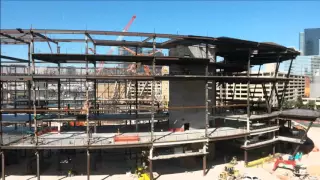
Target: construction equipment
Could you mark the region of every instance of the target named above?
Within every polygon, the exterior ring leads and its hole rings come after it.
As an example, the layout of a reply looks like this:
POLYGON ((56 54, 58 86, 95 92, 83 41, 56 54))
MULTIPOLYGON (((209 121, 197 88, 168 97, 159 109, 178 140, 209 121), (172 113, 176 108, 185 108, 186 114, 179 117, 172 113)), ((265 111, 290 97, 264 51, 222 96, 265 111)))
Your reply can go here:
POLYGON ((240 174, 238 169, 237 171, 234 167, 235 166, 231 164, 227 164, 229 165, 225 166, 225 168, 223 172, 221 174, 220 172, 219 179, 220 180, 232 180, 240 178, 240 174))
POLYGON ((290 156, 288 160, 285 160, 281 157, 279 157, 276 161, 274 165, 273 171, 275 171, 279 166, 280 168, 279 164, 284 164, 281 167, 292 170, 295 175, 298 176, 307 176, 308 174, 307 169, 304 165, 298 164, 296 162, 294 158, 290 156), (291 166, 293 167, 290 167, 291 166))
POLYGON ((138 176, 138 180, 150 180, 150 176, 148 172, 147 174, 146 167, 147 166, 143 166, 141 167, 137 167, 135 174, 139 175, 138 176))
POLYGON ((289 156, 288 160, 285 160, 281 157, 279 157, 276 161, 274 165, 273 170, 274 171, 278 168, 279 164, 283 164, 285 168, 289 168, 285 166, 287 165, 291 165, 293 167, 291 168, 290 168, 296 176, 307 176, 308 174, 305 166, 301 165, 302 164, 297 164, 295 160, 297 159, 301 159, 302 155, 302 153, 298 152, 299 149, 302 143, 305 139, 307 135, 307 133, 311 127, 313 123, 314 122, 310 122, 310 123, 302 137, 301 136, 300 141, 301 143, 297 145, 295 149, 291 155, 292 156, 289 156))
POLYGON ((238 164, 237 162, 237 158, 234 156, 230 162, 230 163, 226 165, 224 170, 219 176, 219 180, 231 180, 238 179, 240 178, 240 174, 238 169, 237 171, 234 166, 238 164))

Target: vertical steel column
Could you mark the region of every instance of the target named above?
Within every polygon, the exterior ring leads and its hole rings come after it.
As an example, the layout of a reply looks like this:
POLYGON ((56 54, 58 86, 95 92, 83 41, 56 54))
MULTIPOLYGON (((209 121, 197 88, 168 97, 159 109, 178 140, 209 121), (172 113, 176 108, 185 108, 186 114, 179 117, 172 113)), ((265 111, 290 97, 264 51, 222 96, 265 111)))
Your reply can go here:
MULTIPOLYGON (((97 114, 97 81, 95 78, 94 83, 94 88, 93 86, 94 90, 94 95, 93 93, 94 97, 94 110, 95 108, 94 114, 97 114)), ((94 72, 95 70, 94 74, 96 75, 96 62, 94 62, 94 72)))
MULTIPOLYGON (((86 95, 86 118, 87 128, 86 126, 87 139, 88 147, 90 143, 90 138, 89 133, 90 129, 89 122, 89 94, 88 89, 89 91, 88 84, 88 79, 87 79, 89 71, 88 73, 88 62, 87 58, 88 50, 88 39, 86 35, 85 38, 85 44, 86 42, 85 52, 86 56, 85 54, 86 70, 86 79, 85 83, 86 95)), ((88 153, 90 152, 87 149, 88 153)))
MULTIPOLYGON (((36 87, 34 79, 32 77, 32 82, 33 98, 33 109, 34 113, 33 111, 34 128, 34 134, 36 145, 38 145, 38 141, 37 128, 37 119, 36 115, 37 117, 36 110, 36 87)), ((30 44, 31 52, 30 51, 30 56, 32 63, 32 76, 36 75, 35 74, 35 62, 33 57, 32 56, 32 55, 34 51, 34 39, 33 34, 31 31, 32 37, 30 44)))
POLYGON ((37 180, 40 180, 40 165, 39 156, 39 152, 37 149, 36 154, 37 168, 37 180))
MULTIPOLYGON (((138 80, 135 80, 135 104, 136 102, 135 108, 135 112, 136 118, 135 122, 136 126, 136 132, 138 132, 138 119, 137 121, 138 117, 138 80)), ((136 47, 136 53, 135 51, 136 55, 135 53, 136 57, 138 54, 138 47, 136 47)), ((137 63, 137 61, 135 66, 136 70, 136 74, 138 70, 137 63)), ((130 122, 131 124, 131 119, 130 122)))
POLYGON ((87 140, 88 145, 87 148, 87 180, 90 180, 90 153, 88 147, 89 149, 90 142, 90 138, 89 133, 90 129, 89 122, 89 95, 88 80, 87 78, 89 74, 88 65, 88 61, 87 57, 88 51, 88 39, 86 35, 85 37, 85 41, 86 45, 85 50, 86 57, 85 55, 86 69, 86 79, 85 83, 86 95, 86 118, 87 128, 86 126, 87 140))
MULTIPOLYGON (((2 134, 3 136, 2 129, 2 112, 1 110, 0 113, 0 129, 1 133, 0 131, 1 135, 0 142, 0 146, 4 145, 3 144, 3 138, 2 134)), ((3 96, 2 92, 3 94, 2 87, 2 81, 0 81, 0 93, 1 91, 0 95, 1 95, 0 101, 1 105, 0 103, 0 109, 2 110, 2 103, 4 103, 4 101, 2 101, 3 96)), ((1 66, 0 69, 2 69, 1 66)))
MULTIPOLYGON (((17 82, 15 79, 14 84, 15 84, 14 87, 15 85, 14 92, 15 90, 14 101, 14 109, 18 108, 17 107, 17 102, 16 104, 17 100, 17 82)), ((17 67, 15 67, 15 74, 17 74, 17 67)), ((15 111, 15 116, 16 118, 17 114, 15 111)))
MULTIPOLYGON (((279 105, 281 106, 279 107, 281 111, 283 108, 283 106, 282 108, 284 100, 285 92, 287 88, 289 81, 286 81, 285 84, 284 88, 282 92, 281 99, 281 101, 279 105)), ((286 78, 289 78, 291 71, 293 60, 294 59, 291 59, 287 75, 286 74, 286 78)))
POLYGON ((154 179, 153 174, 153 166, 152 161, 153 160, 149 159, 149 168, 150 176, 150 180, 153 180, 154 179))
POLYGON ((90 180, 90 153, 88 148, 87 151, 87 180, 90 180))
MULTIPOLYGON (((28 75, 30 76, 32 72, 31 68, 32 54, 31 55, 32 49, 30 42, 28 45, 28 61, 29 59, 28 64, 28 75)), ((31 110, 31 104, 32 100, 31 99, 31 82, 32 81, 28 80, 28 85, 27 83, 28 89, 28 109, 31 110)), ((28 114, 29 118, 28 116, 29 120, 28 118, 29 122, 29 130, 31 130, 32 123, 31 116, 31 112, 29 112, 28 114)))
MULTIPOLYGON (((0 136, 0 146, 4 145, 3 144, 3 140, 2 125, 2 111, 0 111, 0 127, 1 125, 0 129, 1 133, 0 131, 1 138, 0 136)), ((2 89, 3 85, 2 81, 0 81, 0 110, 2 110, 2 103, 4 103, 3 98, 3 93, 2 89)), ((0 60, 0 76, 2 73, 2 65, 0 60)), ((2 50, 0 47, 0 54, 2 54, 1 50, 2 50)), ((1 151, 0 153, 2 153, 1 151)))
MULTIPOLYGON (((98 86, 98 82, 95 78, 94 83, 94 103, 95 101, 94 107, 96 116, 98 114, 98 110, 99 108, 97 106, 97 102, 98 86)), ((94 73, 95 77, 97 75, 96 72, 97 74, 96 69, 96 63, 97 63, 95 60, 94 65, 94 73)), ((94 44, 94 53, 96 56, 96 44, 94 44)), ((100 122, 97 123, 100 125, 100 122)))
MULTIPOLYGON (((60 118, 61 113, 60 109, 61 111, 61 82, 59 78, 57 82, 58 84, 57 83, 58 91, 58 111, 59 109, 58 117, 60 118)), ((58 72, 59 76, 61 74, 60 63, 59 61, 58 63, 58 72)), ((57 46, 57 54, 60 54, 60 47, 58 43, 57 46)), ((60 127, 60 124, 59 125, 60 127)), ((60 134, 60 131, 59 132, 60 134)))
POLYGON ((275 142, 272 146, 272 150, 273 156, 275 155, 276 151, 276 147, 275 142))
MULTIPOLYGON (((208 138, 208 134, 209 120, 209 111, 208 106, 209 101, 208 97, 209 97, 208 93, 209 87, 209 83, 208 79, 206 79, 205 84, 205 137, 208 138)), ((204 144, 203 151, 204 155, 203 156, 203 176, 207 175, 206 174, 207 162, 206 163, 207 157, 206 152, 208 145, 207 147, 208 143, 209 142, 205 142, 204 144)), ((207 78, 209 74, 208 71, 208 64, 206 64, 205 69, 205 74, 206 78, 207 78)), ((208 49, 208 44, 206 44, 206 58, 209 58, 208 49)))
MULTIPOLYGON (((151 104, 152 102, 151 107, 151 140, 153 143, 154 136, 153 138, 154 130, 154 120, 155 106, 154 108, 155 100, 155 80, 156 79, 152 78, 151 95, 151 104)), ((156 76, 155 64, 156 58, 155 52, 156 50, 155 38, 156 38, 154 35, 153 40, 153 54, 152 69, 152 73, 153 77, 156 76)))
MULTIPOLYGON (((208 137, 208 133, 209 121, 209 112, 208 108, 209 102, 208 95, 209 83, 208 79, 206 79, 205 90, 205 137, 209 138, 208 137)), ((205 69, 205 76, 208 77, 208 64, 206 64, 205 69)), ((206 58, 210 57, 208 55, 208 44, 206 44, 206 58)))
MULTIPOLYGON (((152 163, 153 155, 154 148, 153 145, 152 145, 149 152, 149 159, 148 157, 149 161, 149 165, 150 179, 153 180, 153 167, 152 163)), ((142 158, 141 160, 141 164, 144 164, 142 162, 142 158)))
POLYGON ((2 180, 5 180, 5 158, 4 151, 1 151, 1 162, 2 168, 1 166, 2 170, 1 168, 1 174, 2 180))
POLYGON ((249 133, 250 129, 250 97, 249 99, 250 95, 250 82, 249 77, 250 79, 251 63, 251 51, 250 49, 248 57, 247 70, 247 79, 248 77, 247 86, 247 130, 249 133))
POLYGON ((248 159, 248 155, 247 150, 244 150, 244 159, 245 165, 247 165, 248 159))
MULTIPOLYGON (((2 120, 2 113, 0 110, 0 124, 1 128, 0 126, 1 130, 0 128, 1 133, 0 131, 1 135, 0 142, 0 146, 4 145, 3 144, 3 135, 2 120)), ((3 104, 2 97, 3 99, 2 91, 3 93, 2 88, 3 84, 4 83, 0 82, 0 93, 1 91, 0 95, 1 95, 0 101, 1 105, 0 103, 0 109, 2 109, 2 102, 3 104)), ((1 70, 1 66, 0 68, 1 70)))
MULTIPOLYGON (((211 114, 213 117, 216 113, 216 80, 213 80, 212 83, 212 88, 211 86, 212 92, 211 105, 212 107, 211 114)), ((212 76, 215 76, 216 74, 216 68, 214 65, 212 72, 212 76)), ((216 54, 214 55, 214 59, 213 63, 217 62, 216 61, 216 57, 217 58, 216 54)), ((215 118, 214 121, 214 127, 216 123, 215 122, 215 118)))
POLYGON ((205 154, 203 157, 203 176, 207 175, 206 174, 206 164, 208 163, 206 161, 207 159, 205 154))

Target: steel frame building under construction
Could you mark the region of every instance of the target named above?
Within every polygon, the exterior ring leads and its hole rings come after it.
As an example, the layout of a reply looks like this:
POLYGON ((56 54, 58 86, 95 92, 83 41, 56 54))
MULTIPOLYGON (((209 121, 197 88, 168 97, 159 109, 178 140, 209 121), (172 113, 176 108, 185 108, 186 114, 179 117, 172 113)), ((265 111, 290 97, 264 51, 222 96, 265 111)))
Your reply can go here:
POLYGON ((292 60, 299 54, 296 50, 272 43, 262 43, 224 37, 211 37, 133 32, 74 30, 58 30, 22 29, 1 29, 1 45, 28 45, 28 59, 23 59, 1 55, 6 61, 1 61, 1 136, 2 179, 5 179, 5 161, 11 150, 35 150, 36 174, 40 180, 40 162, 43 152, 58 149, 81 149, 87 152, 87 177, 90 178, 90 156, 98 150, 122 148, 128 150, 135 148, 148 152, 147 156, 150 178, 153 179, 153 169, 152 162, 156 160, 195 156, 202 156, 204 176, 207 168, 207 158, 214 156, 217 142, 229 139, 240 140, 239 148, 243 149, 245 162, 248 162, 248 150, 271 145, 275 154, 276 143, 283 142, 298 144, 303 142, 304 135, 282 134, 278 131, 283 127, 292 128, 291 119, 300 119, 314 121, 314 118, 303 117, 297 112, 281 110, 284 94, 289 81, 290 69, 285 79, 277 77, 280 62, 292 60), (106 46, 148 48, 153 49, 151 55, 113 55, 99 54, 96 48, 106 46), (226 97, 224 90, 227 84, 246 84, 247 101, 235 100, 226 97), (251 67, 273 62, 277 64, 274 77, 260 77, 251 73, 251 67), (155 83, 169 81, 169 104, 156 97, 155 83), (70 54, 61 52, 59 48, 62 44, 85 43, 85 53, 70 54), (73 91, 70 84, 80 84, 86 88, 77 92, 82 96, 72 95, 71 99, 61 97, 66 86, 70 95, 73 91), (151 96, 142 98, 143 94, 138 94, 138 85, 141 81, 151 83, 151 96), (139 41, 119 41, 97 38, 99 36, 121 36, 145 39, 139 41), (129 70, 124 68, 96 67, 97 62, 116 64, 126 63, 134 66, 129 70), (102 98, 98 97, 100 84, 112 84, 112 94, 102 98), (252 84, 261 84, 264 92, 264 101, 254 101, 256 88, 252 88, 252 84), (43 42, 48 43, 51 53, 38 53, 34 51, 37 44, 43 42), (82 39, 51 38, 47 35, 71 35, 83 35, 82 39), (50 68, 40 71, 39 63, 49 63, 56 64, 57 68, 51 68, 55 73, 51 74, 50 68), (69 73, 63 64, 84 64, 86 68, 75 68, 69 73), (169 50, 168 56, 156 57, 157 49, 169 50), (278 94, 276 83, 284 84, 283 94, 278 94), (161 73, 157 66, 169 66, 168 73, 161 73), (273 93, 276 93, 278 106, 272 107, 272 101, 273 93), (273 90, 269 93, 265 92, 266 83, 271 83, 273 90), (134 98, 127 92, 129 87, 135 87, 134 98), (49 96, 50 90, 49 86, 54 86, 55 90, 54 96, 49 96), (173 149, 173 153, 163 153, 163 149, 173 149), (145 69, 144 73, 139 73, 138 68, 142 65, 145 69), (21 134, 15 132, 20 128, 26 129, 21 134), (25 66, 14 66, 10 63, 21 63, 25 66), (25 98, 22 104, 19 100, 20 95, 25 98), (52 48, 53 43, 58 49, 52 48), (264 139, 258 139, 262 134, 264 139), (22 115, 26 118, 17 118, 22 115), (93 68, 89 67, 93 63, 93 68))

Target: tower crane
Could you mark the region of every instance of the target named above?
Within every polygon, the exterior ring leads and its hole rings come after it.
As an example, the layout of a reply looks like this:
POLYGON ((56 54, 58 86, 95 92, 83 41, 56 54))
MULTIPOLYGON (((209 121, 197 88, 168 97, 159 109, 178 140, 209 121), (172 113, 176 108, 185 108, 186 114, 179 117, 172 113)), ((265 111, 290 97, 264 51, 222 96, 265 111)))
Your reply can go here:
MULTIPOLYGON (((136 17, 134 14, 131 19, 122 31, 123 32, 127 32, 135 19, 136 19, 136 17)), ((100 73, 103 68, 104 64, 104 61, 100 61, 99 68, 97 72, 98 73, 100 73)), ((108 55, 112 54, 115 48, 115 46, 112 46, 108 52, 107 54, 110 54, 108 55)), ((118 41, 122 41, 124 37, 125 36, 120 35, 122 36, 117 36, 119 37, 115 40, 118 41)))
MULTIPOLYGON (((124 49, 133 55, 141 56, 145 55, 141 53, 139 54, 135 54, 135 52, 129 48, 122 46, 123 50, 124 49)), ((135 64, 130 64, 128 67, 127 71, 129 72, 132 71, 130 72, 134 72, 136 71, 136 67, 135 64)), ((146 75, 150 76, 151 74, 151 72, 149 66, 145 65, 144 64, 144 69, 145 75, 146 75)), ((150 56, 158 52, 162 52, 162 50, 157 50, 154 52, 150 52, 152 53, 147 54, 147 56, 150 56)))
MULTIPOLYGON (((136 19, 136 15, 133 15, 129 22, 128 23, 124 28, 122 31, 123 32, 127 32, 135 19, 136 19)), ((81 113, 85 113, 89 108, 88 102, 85 102, 84 107, 83 105, 81 113)), ((102 70, 104 65, 104 61, 100 61, 98 71, 97 69, 97 73, 100 73, 102 70)), ((108 54, 112 54, 115 48, 113 45, 108 52, 108 54)), ((124 36, 120 35, 122 36, 117 36, 119 37, 115 40, 118 41, 122 41, 124 37, 124 36)), ((89 50, 93 52, 94 54, 94 52, 92 48, 89 48, 89 50)))

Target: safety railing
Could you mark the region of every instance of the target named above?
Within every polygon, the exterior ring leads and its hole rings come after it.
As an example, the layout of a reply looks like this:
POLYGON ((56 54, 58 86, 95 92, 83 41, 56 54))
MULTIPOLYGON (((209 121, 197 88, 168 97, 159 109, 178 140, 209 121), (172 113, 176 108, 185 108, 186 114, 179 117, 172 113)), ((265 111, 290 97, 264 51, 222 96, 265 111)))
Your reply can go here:
MULTIPOLYGON (((54 135, 57 137, 48 137, 48 133, 38 137, 38 146, 57 146, 61 147, 78 146, 88 146, 88 139, 85 134, 67 136, 64 134, 58 135, 54 135)), ((193 140, 198 140, 205 139, 205 135, 203 130, 199 130, 195 132, 168 132, 159 134, 155 133, 154 137, 153 142, 175 142, 193 140)), ((115 142, 114 140, 115 134, 112 134, 103 136, 98 133, 89 139, 89 145, 92 146, 118 145, 128 144, 151 143, 151 134, 149 133, 143 135, 135 134, 139 137, 137 141, 127 141, 115 142)), ((36 141, 34 136, 26 135, 18 138, 14 139, 14 137, 8 137, 6 145, 15 146, 36 146, 36 141)), ((221 130, 217 129, 219 130, 214 130, 208 131, 210 138, 228 136, 240 134, 245 133, 244 129, 221 130)), ((122 135, 127 137, 127 133, 122 135)))
POLYGON ((250 126, 250 131, 253 131, 267 129, 265 130, 270 129, 278 128, 280 127, 276 124, 272 125, 264 125, 254 126, 250 126))

